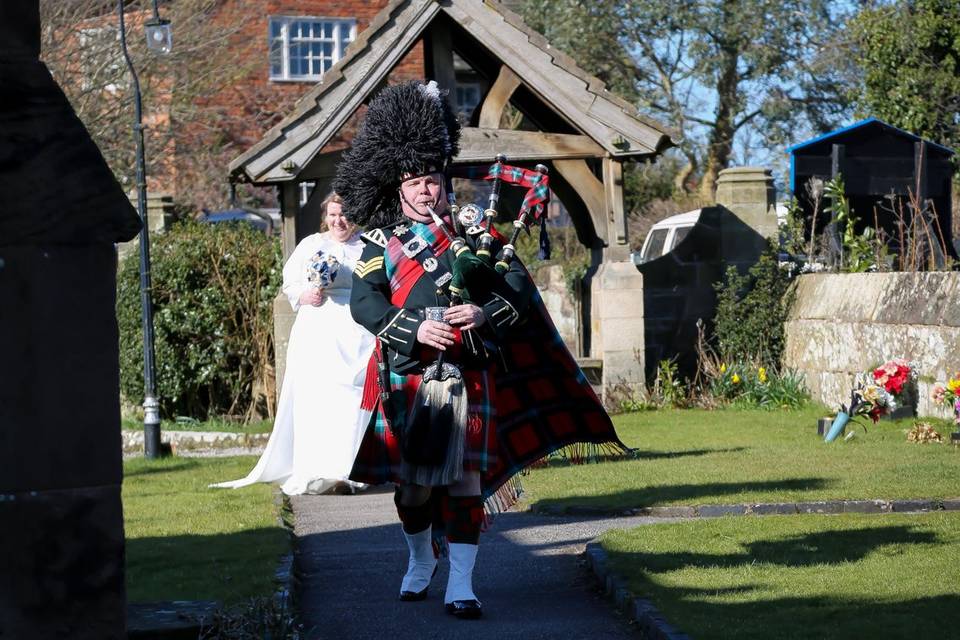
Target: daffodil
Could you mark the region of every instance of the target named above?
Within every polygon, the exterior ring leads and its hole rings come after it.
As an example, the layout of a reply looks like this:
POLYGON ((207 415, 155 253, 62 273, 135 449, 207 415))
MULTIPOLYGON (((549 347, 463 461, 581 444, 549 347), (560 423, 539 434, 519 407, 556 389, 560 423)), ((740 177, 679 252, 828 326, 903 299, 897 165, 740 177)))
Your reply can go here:
POLYGON ((947 388, 952 392, 957 393, 960 388, 960 378, 955 379, 950 379, 947 384, 947 388))
POLYGON ((726 363, 721 363, 720 368, 719 370, 721 374, 725 373, 727 368, 725 364, 726 363))
POLYGON ((765 383, 767 381, 767 377, 766 370, 764 367, 759 367, 758 372, 758 378, 761 383, 765 383))
POLYGON ((739 384, 741 380, 739 375, 735 373, 734 373, 731 379, 732 383, 735 384, 739 384))

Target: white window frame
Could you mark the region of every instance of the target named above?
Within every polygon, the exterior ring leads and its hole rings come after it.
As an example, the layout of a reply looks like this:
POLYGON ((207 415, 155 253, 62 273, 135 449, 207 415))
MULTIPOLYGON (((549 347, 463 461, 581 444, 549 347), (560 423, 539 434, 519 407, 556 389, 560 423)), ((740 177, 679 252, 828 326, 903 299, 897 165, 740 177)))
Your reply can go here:
POLYGON ((454 97, 456 102, 455 107, 456 111, 468 118, 480 103, 483 97, 480 82, 463 82, 456 85, 454 97), (477 102, 471 106, 461 104, 459 93, 465 94, 468 92, 476 92, 477 102))
MULTIPOLYGON (((275 15, 269 17, 267 29, 268 45, 268 72, 270 81, 291 82, 316 81, 322 79, 324 71, 318 73, 294 74, 291 69, 291 45, 298 43, 333 43, 333 49, 330 59, 330 68, 343 57, 347 45, 356 39, 356 22, 355 18, 275 15), (312 36, 303 37, 293 36, 291 26, 299 22, 318 22, 332 25, 332 37, 312 36), (281 53, 281 66, 280 73, 275 73, 274 67, 273 50, 275 37, 273 35, 274 25, 280 23, 280 34, 276 39, 282 40, 281 53)), ((324 57, 322 53, 318 56, 309 53, 307 58, 322 67, 324 57)))

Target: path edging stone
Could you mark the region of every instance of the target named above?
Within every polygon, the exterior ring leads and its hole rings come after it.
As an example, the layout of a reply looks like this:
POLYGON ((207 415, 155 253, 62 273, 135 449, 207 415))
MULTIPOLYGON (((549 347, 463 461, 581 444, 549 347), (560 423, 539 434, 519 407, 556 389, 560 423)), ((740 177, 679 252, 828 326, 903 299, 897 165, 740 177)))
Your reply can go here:
POLYGON ((594 507, 552 505, 534 506, 530 509, 535 513, 554 516, 578 516, 623 517, 643 516, 667 518, 708 518, 728 516, 863 513, 913 513, 945 510, 960 511, 960 498, 945 499, 860 500, 842 500, 803 502, 736 504, 717 504, 693 506, 677 505, 609 509, 594 507))
POLYGON ((590 569, 603 587, 608 598, 635 623, 644 635, 652 640, 690 640, 688 635, 672 626, 663 616, 650 600, 638 597, 629 590, 624 579, 610 570, 606 553, 598 541, 594 540, 586 545, 585 553, 590 569))

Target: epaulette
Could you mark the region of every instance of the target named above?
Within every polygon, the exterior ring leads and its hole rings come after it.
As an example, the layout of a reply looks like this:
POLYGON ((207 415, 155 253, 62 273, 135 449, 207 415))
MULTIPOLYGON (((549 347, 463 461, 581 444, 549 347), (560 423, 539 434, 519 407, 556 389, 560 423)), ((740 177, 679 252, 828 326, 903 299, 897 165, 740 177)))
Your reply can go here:
POLYGON ((379 228, 376 228, 361 234, 361 238, 368 242, 375 244, 381 248, 385 248, 387 244, 387 238, 383 230, 379 228))

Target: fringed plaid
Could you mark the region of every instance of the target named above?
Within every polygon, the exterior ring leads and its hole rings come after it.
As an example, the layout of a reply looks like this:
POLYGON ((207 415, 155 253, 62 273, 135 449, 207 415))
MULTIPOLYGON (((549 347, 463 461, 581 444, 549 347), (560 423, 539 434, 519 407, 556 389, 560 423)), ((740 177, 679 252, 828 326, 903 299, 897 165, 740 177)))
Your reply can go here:
MULTIPOLYGON (((469 429, 464 469, 481 471, 481 488, 490 515, 509 508, 520 494, 521 488, 516 477, 519 472, 552 454, 564 455, 575 462, 587 461, 598 453, 609 456, 626 454, 630 451, 619 439, 609 417, 556 330, 538 295, 528 308, 528 320, 517 328, 510 342, 501 348, 509 370, 496 372, 496 392, 484 372, 465 372, 468 385, 472 420, 478 420, 469 429)), ((378 409, 366 431, 350 479, 368 483, 401 482, 399 444, 378 409)), ((391 374, 391 403, 395 423, 406 419, 408 406, 415 394, 420 377, 391 374)))
POLYGON ((527 312, 527 321, 517 327, 508 344, 502 347, 508 370, 497 375, 497 417, 498 461, 480 478, 484 497, 497 496, 499 501, 508 501, 515 489, 507 482, 521 471, 553 453, 563 451, 583 461, 585 457, 577 453, 599 448, 609 455, 624 455, 630 450, 620 441, 609 418, 596 395, 557 332, 539 296, 536 292, 527 312), (506 495, 500 490, 506 486, 506 495))
POLYGON ((500 163, 496 163, 491 166, 486 179, 491 180, 499 178, 509 184, 524 186, 528 188, 519 213, 531 212, 535 220, 540 220, 544 213, 546 204, 550 201, 549 176, 538 172, 500 163))

